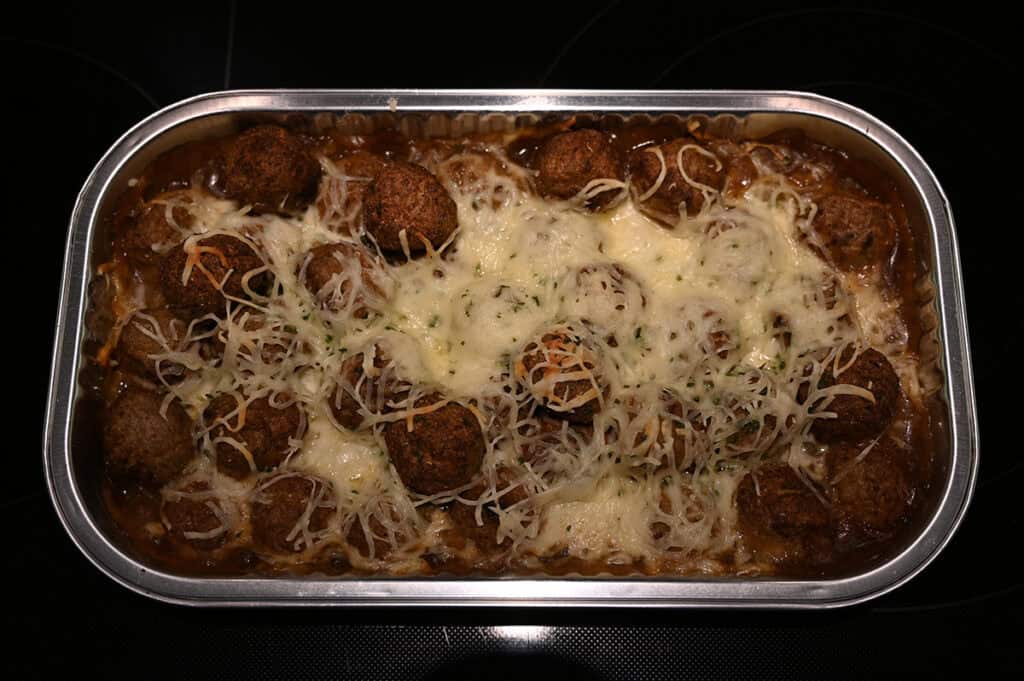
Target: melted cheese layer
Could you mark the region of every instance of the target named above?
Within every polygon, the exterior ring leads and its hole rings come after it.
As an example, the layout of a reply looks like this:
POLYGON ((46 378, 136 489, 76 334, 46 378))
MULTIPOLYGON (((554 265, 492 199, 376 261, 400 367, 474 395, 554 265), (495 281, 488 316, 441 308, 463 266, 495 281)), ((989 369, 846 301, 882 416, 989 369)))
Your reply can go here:
MULTIPOLYGON (((740 198, 713 197, 699 215, 667 230, 626 201, 607 213, 592 213, 521 190, 492 172, 481 191, 464 193, 449 185, 458 207, 459 231, 447 252, 393 265, 378 264, 386 295, 366 318, 318 309, 299 279, 304 256, 313 246, 350 239, 328 229, 314 206, 299 220, 268 216, 253 218, 223 202, 205 201, 195 230, 250 234, 278 284, 270 299, 236 303, 221 330, 227 347, 224 362, 202 365, 196 375, 170 388, 197 416, 215 393, 228 390, 288 392, 305 405, 309 429, 286 466, 331 480, 339 509, 338 532, 354 527, 390 546, 390 557, 350 555, 355 564, 382 571, 415 571, 419 554, 442 543, 437 521, 428 524, 416 507, 449 500, 476 505, 502 497, 514 484, 499 482, 499 469, 526 493, 526 501, 498 505, 499 539, 511 539, 512 557, 556 555, 622 563, 640 559, 656 567, 668 550, 708 558, 730 551, 735 541, 734 490, 747 470, 749 454, 788 445, 795 463, 805 452, 808 417, 795 397, 808 357, 849 342, 871 343, 899 355, 898 314, 871 286, 844 287, 837 276, 803 241, 811 214, 781 177, 763 177, 740 198), (409 494, 388 462, 379 428, 355 433, 339 427, 326 407, 343 360, 379 342, 387 345, 404 379, 478 405, 489 440, 481 475, 484 492, 471 500, 456 489, 426 499, 409 494), (581 331, 593 347, 608 389, 590 432, 561 428, 539 458, 524 460, 518 427, 503 421, 510 409, 523 427, 538 424, 536 405, 518 399, 512 362, 546 331, 564 324, 581 331), (283 360, 268 363, 259 357, 273 327, 290 340, 283 360), (233 314, 243 309, 274 322, 253 330, 233 314), (684 419, 673 404, 683 404, 693 416, 684 419)), ((347 289, 349 297, 369 291, 357 276, 347 289)))

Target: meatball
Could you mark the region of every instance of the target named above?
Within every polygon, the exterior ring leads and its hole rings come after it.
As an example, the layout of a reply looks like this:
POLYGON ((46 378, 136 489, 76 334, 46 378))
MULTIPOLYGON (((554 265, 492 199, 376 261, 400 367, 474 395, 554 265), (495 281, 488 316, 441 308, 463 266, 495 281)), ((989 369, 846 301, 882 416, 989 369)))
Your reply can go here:
POLYGON ((658 397, 656 402, 646 404, 640 396, 632 395, 625 397, 624 404, 628 420, 622 426, 621 436, 631 443, 629 448, 633 456, 640 458, 649 457, 663 459, 674 468, 687 469, 693 461, 687 458, 687 443, 697 437, 705 430, 698 411, 671 391, 665 390, 658 397))
POLYGON ((494 210, 498 210, 514 193, 525 193, 531 191, 528 176, 514 174, 508 163, 493 154, 483 151, 471 150, 454 155, 441 164, 438 170, 438 177, 451 191, 472 196, 477 200, 472 204, 475 209, 479 208, 479 200, 484 200, 494 210))
MULTIPOLYGON (((428 495, 454 488, 468 483, 478 471, 486 450, 486 444, 479 422, 471 410, 457 403, 450 402, 429 412, 391 422, 384 430, 384 438, 391 461, 406 487, 415 492, 428 495)), ((414 408, 428 407, 444 400, 438 393, 419 398, 415 403, 414 408)))
POLYGON ((365 151, 356 151, 334 162, 336 173, 324 173, 316 202, 316 206, 321 219, 326 226, 333 231, 353 235, 358 233, 362 222, 364 195, 369 184, 386 164, 385 159, 365 151))
POLYGON ((721 311, 727 308, 722 302, 714 299, 694 298, 685 301, 680 307, 669 332, 668 342, 673 352, 678 358, 691 362, 700 361, 704 356, 715 355, 725 360, 738 346, 737 339, 738 335, 737 324, 721 311))
POLYGON ((316 246, 308 252, 300 269, 299 281, 313 294, 318 307, 335 311, 351 310, 354 315, 360 318, 369 316, 368 302, 374 302, 385 297, 382 287, 381 274, 370 253, 360 246, 343 242, 316 246), (353 294, 353 283, 358 283, 353 294))
POLYGON ((756 166, 748 155, 734 156, 729 163, 723 184, 723 190, 729 197, 740 198, 758 177, 759 173, 756 166))
POLYGON ((137 219, 118 240, 117 247, 124 252, 135 265, 146 265, 158 262, 161 255, 183 239, 196 221, 187 206, 192 202, 191 194, 182 191, 164 193, 144 205, 137 219))
MULTIPOLYGON (((672 450, 676 458, 676 465, 682 469, 688 468, 690 464, 687 455, 688 451, 687 443, 698 437, 702 437, 707 428, 702 420, 700 411, 691 403, 685 402, 672 392, 666 390, 662 395, 662 399, 667 405, 666 409, 672 418, 668 424, 672 439, 672 450)), ((665 425, 661 428, 664 432, 665 425)))
POLYGON ((595 325, 605 332, 609 332, 607 339, 609 345, 617 346, 621 340, 615 335, 614 329, 626 327, 631 334, 646 306, 646 293, 644 287, 632 273, 619 264, 602 263, 585 266, 576 271, 575 284, 574 314, 590 325, 595 325))
POLYGON ((297 343, 294 331, 283 321, 271 319, 248 308, 242 308, 232 315, 230 322, 226 319, 220 322, 220 327, 206 342, 204 350, 208 359, 219 357, 228 360, 229 346, 231 355, 229 360, 232 365, 239 361, 274 365, 282 362, 288 354, 290 348, 297 343))
POLYGON ((440 248, 457 228, 457 209, 455 203, 444 188, 432 174, 420 166, 403 162, 393 162, 384 167, 366 190, 363 203, 365 228, 373 237, 381 249, 394 252, 404 251, 401 234, 404 230, 409 253, 419 253, 427 250, 427 242, 435 249, 440 248))
POLYGON ((582 338, 567 330, 559 330, 544 334, 539 341, 528 344, 514 367, 515 376, 524 387, 528 389, 541 405, 556 415, 578 424, 589 423, 600 408, 601 393, 604 389, 599 380, 596 356, 582 338))
POLYGON ((386 410, 385 403, 393 395, 381 388, 379 381, 383 369, 391 363, 390 357, 379 347, 375 347, 372 363, 372 373, 367 374, 365 364, 365 354, 361 352, 348 358, 341 367, 338 383, 329 405, 336 420, 344 427, 350 430, 359 430, 365 421, 364 407, 372 412, 380 413, 386 410))
POLYGON ((908 453, 902 451, 887 438, 883 438, 873 445, 861 459, 857 460, 866 447, 844 443, 830 446, 826 459, 831 485, 831 501, 850 532, 872 535, 891 534, 907 517, 913 497, 913 487, 909 473, 908 453))
POLYGON ((196 317, 220 311, 225 305, 225 296, 249 298, 243 282, 253 291, 263 289, 268 279, 267 274, 263 272, 246 277, 249 273, 264 267, 263 261, 249 245, 239 239, 226 235, 217 235, 190 243, 184 242, 165 254, 161 263, 160 280, 162 290, 170 308, 189 316, 196 317), (183 276, 186 269, 190 269, 188 279, 183 282, 183 276))
POLYGON ((336 512, 337 504, 332 485, 328 482, 316 477, 291 473, 285 473, 265 477, 259 481, 253 493, 251 509, 252 534, 254 543, 259 549, 276 553, 295 553, 311 547, 323 536, 336 512))
POLYGON ((825 197, 818 202, 818 209, 812 224, 812 228, 832 262, 841 270, 852 271, 882 264, 889 260, 895 247, 897 230, 895 222, 889 210, 884 204, 864 198, 845 194, 834 194, 825 197))
POLYGON ((283 462, 290 450, 289 439, 300 437, 303 423, 301 410, 296 402, 282 408, 271 404, 268 396, 251 401, 245 408, 244 417, 239 410, 240 406, 233 394, 221 394, 210 403, 204 413, 204 420, 210 428, 210 439, 215 441, 214 448, 218 470, 236 479, 245 479, 253 470, 265 471, 275 468, 283 462), (244 446, 252 458, 252 463, 240 449, 221 438, 234 440, 244 446))
POLYGON ((658 508, 660 513, 671 517, 655 521, 650 524, 651 536, 657 541, 664 540, 666 544, 671 541, 670 533, 673 528, 664 520, 672 520, 673 515, 676 518, 685 518, 688 523, 699 523, 705 518, 706 510, 705 503, 687 482, 679 480, 677 475, 665 470, 660 477, 661 490, 658 508))
POLYGON ((453 527, 446 534, 446 541, 457 546, 468 540, 472 542, 479 552, 487 552, 511 542, 507 539, 500 543, 496 540, 499 527, 499 522, 497 517, 491 509, 485 506, 481 512, 481 522, 477 523, 476 512, 476 506, 455 502, 448 507, 447 514, 453 527))
MULTIPOLYGON (((576 198, 593 180, 605 179, 621 182, 625 180, 625 164, 621 154, 607 134, 598 130, 586 129, 556 134, 547 140, 537 153, 537 182, 540 193, 545 196, 566 199, 576 198)), ((610 205, 620 194, 619 188, 610 188, 586 199, 585 206, 592 210, 600 210, 610 205)))
POLYGON ((748 416, 749 412, 746 408, 740 408, 735 411, 736 418, 733 422, 734 429, 724 439, 725 446, 730 452, 743 453, 768 450, 776 442, 778 435, 775 431, 778 421, 777 417, 771 414, 765 414, 762 419, 748 416))
POLYGON ((263 125, 245 131, 229 142, 225 149, 223 163, 224 178, 223 191, 226 196, 243 204, 249 204, 256 213, 300 210, 308 205, 316 189, 321 173, 320 166, 300 137, 279 126, 263 125))
POLYGON ((721 191, 725 183, 726 174, 721 161, 690 138, 679 138, 662 145, 642 148, 633 152, 630 157, 631 188, 638 201, 638 208, 674 224, 682 214, 693 216, 700 212, 707 198, 701 185, 715 191, 721 191), (659 185, 658 180, 664 170, 664 176, 659 185))
POLYGON ((142 377, 153 378, 161 377, 168 382, 175 382, 184 377, 185 367, 175 362, 163 360, 157 361, 152 356, 181 350, 188 329, 185 323, 167 309, 152 309, 135 313, 123 327, 118 340, 117 349, 119 366, 132 373, 142 377))
POLYGON ((540 412, 535 418, 522 424, 518 428, 519 439, 516 444, 519 459, 536 467, 543 466, 550 451, 562 446, 565 440, 571 443, 583 444, 591 439, 592 433, 587 431, 587 426, 575 426, 564 420, 552 417, 540 412))
POLYGON ((161 510, 163 522, 169 531, 171 538, 178 543, 186 544, 198 550, 207 551, 215 550, 224 544, 231 534, 231 529, 224 520, 225 514, 220 500, 211 492, 208 484, 202 481, 190 483, 181 489, 166 491, 163 496, 163 504, 161 510))
POLYGON ((385 502, 382 506, 378 507, 375 514, 368 517, 367 521, 370 537, 367 536, 367 531, 358 517, 354 519, 346 535, 346 542, 359 553, 366 557, 370 557, 370 542, 372 541, 374 558, 382 559, 388 556, 393 549, 392 538, 399 546, 413 539, 409 530, 402 521, 401 515, 390 503, 385 502), (379 517, 390 516, 390 527, 386 527, 379 517))
MULTIPOLYGON (((489 508, 497 507, 507 508, 526 500, 529 496, 527 491, 522 484, 514 484, 522 473, 503 465, 498 465, 495 474, 495 487, 497 500, 486 502, 485 506, 489 508)), ((483 482, 460 494, 464 498, 475 501, 487 490, 483 482)))
POLYGON ((118 397, 110 407, 103 436, 107 467, 113 474, 137 479, 141 483, 158 487, 177 477, 197 455, 192 436, 192 422, 177 400, 167 404, 166 415, 160 414, 164 397, 157 393, 137 388, 129 388, 118 397))
MULTIPOLYGON (((481 511, 481 523, 477 521, 476 506, 456 501, 448 505, 447 514, 454 528, 448 532, 447 541, 458 543, 467 539, 471 540, 479 552, 489 552, 500 547, 506 547, 512 542, 507 538, 500 542, 496 539, 500 523, 495 512, 495 507, 507 508, 528 499, 528 494, 521 484, 513 486, 516 475, 514 471, 505 467, 499 467, 496 472, 496 487, 499 497, 496 502, 485 502, 481 511)), ((485 486, 480 484, 463 493, 462 497, 475 501, 485 492, 485 486)))
POLYGON ((870 391, 874 397, 873 402, 859 395, 847 394, 836 394, 829 403, 816 404, 812 411, 836 413, 835 418, 816 418, 811 428, 811 432, 819 442, 832 443, 843 441, 856 442, 875 437, 885 430, 893 420, 900 396, 899 379, 892 366, 883 354, 871 348, 861 354, 848 366, 851 349, 847 347, 838 361, 842 371, 836 378, 831 362, 818 383, 819 389, 840 385, 850 385, 870 391))
POLYGON ((776 464, 767 466, 746 475, 740 483, 736 498, 739 526, 747 544, 758 555, 779 563, 808 559, 814 562, 826 558, 832 543, 831 517, 828 509, 788 465, 776 464))

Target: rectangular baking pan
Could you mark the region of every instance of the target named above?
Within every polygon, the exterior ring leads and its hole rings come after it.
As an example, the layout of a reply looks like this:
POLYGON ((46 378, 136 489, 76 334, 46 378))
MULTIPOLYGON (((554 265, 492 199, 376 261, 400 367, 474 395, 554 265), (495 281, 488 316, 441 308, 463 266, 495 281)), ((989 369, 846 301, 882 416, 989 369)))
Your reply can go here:
POLYGON ((820 96, 796 92, 493 90, 465 91, 394 90, 390 91, 303 90, 222 92, 198 96, 167 107, 139 123, 114 144, 86 180, 71 216, 59 306, 44 438, 44 458, 50 495, 61 521, 78 548, 104 573, 129 589, 163 601, 193 605, 273 606, 294 605, 389 606, 660 606, 826 608, 862 602, 892 590, 920 572, 949 541, 967 509, 978 469, 978 436, 959 257, 951 212, 941 186, 917 152, 893 130, 863 111, 820 96), (921 251, 917 285, 926 336, 919 351, 934 380, 930 409, 939 430, 930 502, 923 506, 904 540, 865 571, 835 579, 637 577, 353 578, 202 578, 177 576, 149 568, 119 546, 100 497, 101 454, 97 445, 98 418, 82 399, 80 380, 88 287, 107 240, 101 220, 110 203, 155 156, 188 140, 227 134, 246 121, 308 117, 315 126, 336 126, 369 133, 377 125, 396 126, 411 134, 430 135, 509 129, 552 115, 613 116, 620 119, 699 116, 714 130, 758 137, 785 127, 799 127, 818 140, 875 163, 898 183, 921 251))

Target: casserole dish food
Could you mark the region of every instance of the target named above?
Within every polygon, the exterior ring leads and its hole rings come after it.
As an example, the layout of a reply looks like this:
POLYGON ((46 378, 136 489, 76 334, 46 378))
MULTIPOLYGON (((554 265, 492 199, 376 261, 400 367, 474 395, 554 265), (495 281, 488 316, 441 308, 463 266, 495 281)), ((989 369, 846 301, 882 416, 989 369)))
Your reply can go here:
MULTIPOLYGON (((831 587, 864 581, 892 553, 918 546, 944 510, 952 531, 973 480, 974 447, 967 447, 959 486, 948 414, 954 394, 943 360, 935 284, 936 216, 912 187, 917 178, 875 144, 818 115, 768 114, 722 115, 731 105, 694 107, 669 99, 670 115, 651 116, 638 92, 589 112, 584 94, 570 115, 539 117, 529 105, 504 115, 500 99, 453 117, 440 105, 398 92, 396 112, 357 113, 371 95, 324 93, 316 114, 304 111, 301 94, 286 106, 202 112, 203 105, 237 105, 244 95, 215 95, 157 115, 187 118, 122 160, 90 213, 92 286, 74 360, 81 360, 75 428, 94 455, 75 485, 92 476, 92 517, 105 524, 100 543, 131 564, 140 559, 172 584, 193 584, 207 596, 230 584, 274 591, 283 583, 321 586, 364 603, 361 583, 457 593, 470 582, 453 575, 510 577, 530 602, 558 583, 579 594, 618 575, 660 600, 670 584, 684 592, 708 577, 745 576, 744 585, 791 587, 810 576, 831 587), (402 114, 408 101, 432 114, 402 114)), ((795 101, 854 113, 806 95, 795 101)))

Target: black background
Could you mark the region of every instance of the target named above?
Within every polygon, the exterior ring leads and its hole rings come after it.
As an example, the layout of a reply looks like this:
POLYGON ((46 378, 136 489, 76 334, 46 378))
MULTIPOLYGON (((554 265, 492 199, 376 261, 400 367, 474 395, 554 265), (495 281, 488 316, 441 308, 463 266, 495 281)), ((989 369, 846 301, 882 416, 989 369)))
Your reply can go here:
POLYGON ((11 678, 49 676, 59 671, 116 678, 481 678, 639 679, 654 678, 891 678, 1016 675, 1021 670, 1024 597, 1016 558, 1023 531, 1018 502, 1022 474, 1018 396, 998 388, 1019 376, 1023 302, 1019 287, 1020 151, 1016 22, 975 5, 896 11, 865 4, 816 8, 627 3, 562 6, 554 3, 405 6, 394 3, 241 5, 212 3, 68 9, 32 2, 4 17, 0 53, 7 89, 2 116, 5 204, 0 229, 11 235, 2 261, 9 289, 4 339, 9 377, 3 423, 7 476, 1 497, 4 589, 2 662, 11 678), (145 115, 189 95, 226 88, 279 87, 538 87, 606 88, 747 88, 808 90, 861 106, 901 132, 935 170, 952 202, 962 251, 984 457, 974 503, 959 533, 935 563, 904 588, 862 606, 827 613, 709 612, 677 610, 203 611, 155 603, 115 585, 86 562, 62 531, 45 490, 39 449, 66 225, 78 190, 94 163, 119 135, 145 115))

